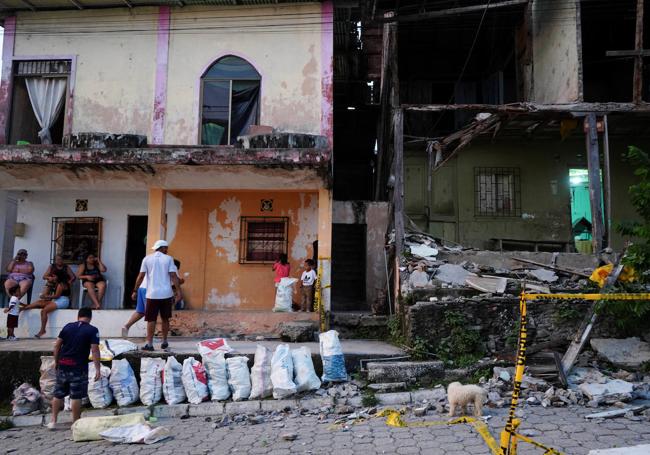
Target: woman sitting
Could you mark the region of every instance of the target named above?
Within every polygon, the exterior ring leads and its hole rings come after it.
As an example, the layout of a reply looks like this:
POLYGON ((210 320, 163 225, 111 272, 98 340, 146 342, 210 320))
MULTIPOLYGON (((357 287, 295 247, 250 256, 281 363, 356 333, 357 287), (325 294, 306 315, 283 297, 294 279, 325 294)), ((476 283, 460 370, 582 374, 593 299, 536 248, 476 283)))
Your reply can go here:
POLYGON ((34 277, 34 267, 33 263, 27 260, 28 252, 24 249, 19 249, 15 258, 10 262, 6 268, 6 270, 9 274, 4 284, 6 292, 6 295, 10 295, 10 290, 16 287, 20 287, 15 295, 19 299, 20 299, 27 294, 33 283, 34 277))
POLYGON ((100 258, 91 253, 86 256, 86 257, 80 266, 77 272, 77 277, 82 280, 82 285, 87 291, 89 297, 93 303, 92 309, 100 309, 102 301, 106 291, 106 280, 102 274, 106 273, 107 269, 100 259, 100 258))
POLYGON ((75 275, 71 268, 66 264, 65 264, 62 256, 57 254, 54 259, 54 261, 48 268, 43 277, 44 281, 50 282, 57 278, 61 281, 66 281, 71 289, 72 284, 76 279, 75 275))
POLYGON ((70 287, 66 280, 59 280, 59 277, 55 275, 47 284, 43 292, 40 296, 39 300, 21 308, 22 311, 39 308, 41 308, 41 326, 40 330, 34 337, 41 338, 46 332, 46 327, 49 313, 59 309, 65 309, 69 307, 70 303, 69 299, 70 293, 70 287))

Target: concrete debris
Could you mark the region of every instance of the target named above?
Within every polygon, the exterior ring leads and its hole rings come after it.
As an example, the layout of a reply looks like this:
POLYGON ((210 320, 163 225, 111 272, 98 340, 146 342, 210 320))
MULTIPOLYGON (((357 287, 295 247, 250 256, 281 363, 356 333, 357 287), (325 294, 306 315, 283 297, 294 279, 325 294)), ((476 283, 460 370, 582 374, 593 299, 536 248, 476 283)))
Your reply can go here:
POLYGON ((395 382, 391 383, 373 383, 368 385, 368 389, 369 389, 375 392, 390 392, 402 390, 406 389, 406 382, 395 382))
POLYGON ((650 344, 642 341, 636 337, 622 339, 608 338, 594 338, 590 340, 591 347, 595 350, 600 358, 607 361, 620 368, 638 369, 643 363, 650 361, 650 344))
POLYGON ((567 378, 570 384, 579 385, 584 383, 599 384, 605 384, 608 380, 607 376, 606 376, 598 370, 594 368, 584 367, 578 367, 573 369, 571 375, 567 378))
POLYGON ((441 378, 444 371, 444 364, 440 361, 410 361, 408 362, 370 362, 367 364, 368 374, 368 380, 374 382, 408 382, 414 379, 433 378, 441 378))
POLYGON ((439 251, 438 249, 422 244, 417 244, 407 243, 410 249, 411 255, 425 259, 434 260, 437 255, 438 255, 439 251))
POLYGON ((605 419, 626 416, 631 413, 633 415, 639 414, 649 407, 646 405, 642 405, 640 406, 626 407, 619 409, 590 414, 585 416, 585 419, 605 419))
POLYGON ((618 401, 627 402, 633 399, 632 393, 634 389, 633 384, 622 380, 614 379, 615 380, 610 380, 605 383, 583 383, 579 385, 578 389, 586 395, 591 401, 602 402, 607 404, 618 401))
POLYGON ((318 327, 316 323, 312 321, 291 321, 281 323, 279 327, 280 331, 280 336, 283 341, 296 342, 307 342, 314 341, 314 332, 318 331, 318 327))
POLYGON ((281 439, 285 440, 286 441, 293 441, 297 439, 298 435, 297 433, 287 432, 289 433, 284 433, 280 435, 281 439))
POLYGON ((465 280, 465 284, 470 287, 479 291, 489 293, 494 293, 503 294, 506 289, 508 281, 506 278, 489 276, 485 276, 481 277, 470 275, 465 280))
POLYGON ((425 416, 427 412, 428 408, 427 406, 422 406, 424 407, 415 407, 413 411, 415 416, 420 417, 425 416))
POLYGON ((435 277, 438 280, 447 283, 449 283, 461 286, 465 285, 466 279, 470 276, 470 272, 461 266, 454 264, 442 264, 437 270, 435 277))
POLYGON ((421 270, 414 270, 409 277, 409 282, 411 286, 415 288, 424 287, 429 284, 429 277, 427 273, 421 270))
POLYGON ((528 275, 534 278, 539 281, 547 283, 553 283, 559 280, 558 275, 554 272, 549 270, 543 269, 533 269, 528 271, 528 275))

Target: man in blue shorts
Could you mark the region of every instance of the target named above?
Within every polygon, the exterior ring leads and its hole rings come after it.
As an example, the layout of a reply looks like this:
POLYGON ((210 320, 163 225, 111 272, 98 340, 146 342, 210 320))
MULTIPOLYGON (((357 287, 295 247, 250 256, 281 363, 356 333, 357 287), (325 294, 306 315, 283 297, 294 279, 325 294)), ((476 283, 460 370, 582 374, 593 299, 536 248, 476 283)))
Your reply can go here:
POLYGON ((100 367, 99 334, 98 329, 90 324, 92 317, 92 310, 88 308, 81 308, 78 312, 78 321, 67 324, 61 331, 55 343, 53 353, 56 369, 56 384, 53 395, 52 406, 52 421, 46 426, 52 430, 56 428, 58 414, 63 406, 64 397, 70 395, 73 422, 80 418, 81 410, 81 400, 87 397, 88 387, 88 358, 91 351, 95 369, 95 381, 100 380, 100 367))

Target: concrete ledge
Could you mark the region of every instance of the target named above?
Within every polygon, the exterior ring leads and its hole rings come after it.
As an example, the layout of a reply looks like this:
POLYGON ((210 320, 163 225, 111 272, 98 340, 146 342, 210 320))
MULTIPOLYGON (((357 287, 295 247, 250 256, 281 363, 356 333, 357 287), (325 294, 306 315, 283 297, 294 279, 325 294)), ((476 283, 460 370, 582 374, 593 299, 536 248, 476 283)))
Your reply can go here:
POLYGON ((225 403, 225 413, 230 415, 239 414, 258 413, 261 409, 261 402, 256 400, 257 401, 247 401, 229 402, 225 403))
POLYGON ((189 416, 189 404, 177 404, 173 405, 157 405, 153 406, 153 416, 157 418, 180 418, 189 416))
POLYGON ((410 392, 399 392, 397 393, 388 393, 376 394, 375 396, 380 405, 396 405, 407 404, 411 403, 412 398, 410 392))
POLYGON ((141 413, 144 415, 145 419, 150 417, 152 412, 151 407, 140 405, 141 406, 135 405, 137 406, 132 406, 120 407, 116 409, 115 414, 118 415, 123 415, 135 413, 141 413))
POLYGON ((190 417, 220 416, 224 414, 225 404, 221 402, 208 402, 210 403, 194 404, 190 404, 188 412, 190 417))
POLYGON ((286 399, 282 399, 278 400, 261 400, 261 410, 267 412, 272 411, 276 411, 280 412, 286 409, 293 409, 299 407, 298 400, 286 399))

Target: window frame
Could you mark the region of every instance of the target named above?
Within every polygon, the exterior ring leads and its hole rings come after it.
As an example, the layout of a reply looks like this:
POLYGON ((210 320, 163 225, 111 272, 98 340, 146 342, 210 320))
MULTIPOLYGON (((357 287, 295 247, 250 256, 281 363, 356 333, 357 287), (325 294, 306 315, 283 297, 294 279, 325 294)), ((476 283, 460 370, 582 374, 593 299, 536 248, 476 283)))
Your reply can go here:
POLYGON ((521 200, 521 169, 518 167, 474 167, 474 213, 475 217, 486 218, 520 218, 522 213, 521 200), (502 176, 510 176, 512 179, 512 185, 508 184, 508 192, 512 193, 509 198, 513 205, 509 209, 499 208, 499 190, 501 186, 501 197, 503 198, 503 189, 504 185, 498 182, 498 178, 502 176), (487 200, 483 195, 483 187, 479 179, 484 176, 495 179, 490 184, 486 193, 490 198, 492 206, 492 210, 482 209, 482 201, 487 200))
POLYGON ((232 107, 233 81, 257 81, 259 84, 259 101, 257 111, 255 117, 255 122, 259 123, 261 115, 262 85, 262 76, 252 63, 248 59, 232 54, 226 54, 213 61, 206 69, 200 77, 199 112, 198 145, 210 146, 210 144, 202 144, 203 124, 203 113, 204 91, 204 86, 205 82, 229 82, 229 97, 228 114, 227 145, 231 145, 232 107), (223 59, 228 57, 234 57, 242 60, 249 64, 257 72, 258 77, 230 79, 226 78, 210 77, 205 76, 213 66, 223 59))
MULTIPOLYGON (((51 234, 50 262, 53 263, 55 255, 62 254, 62 251, 65 246, 64 240, 65 236, 63 230, 66 224, 97 223, 97 233, 96 238, 97 246, 96 250, 88 250, 94 254, 99 255, 101 254, 103 235, 103 217, 87 217, 52 217, 51 234), (61 226, 61 230, 59 230, 59 226, 61 226)), ((64 259, 64 263, 70 265, 79 263, 76 258, 64 259)))
POLYGON ((262 222, 271 223, 282 223, 284 228, 281 251, 272 251, 276 255, 283 254, 288 254, 289 232, 289 217, 275 217, 253 216, 240 216, 239 263, 242 264, 269 264, 274 263, 277 259, 277 257, 266 260, 252 260, 248 259, 250 245, 249 244, 250 240, 248 235, 249 231, 248 227, 250 223, 258 223, 262 222))

